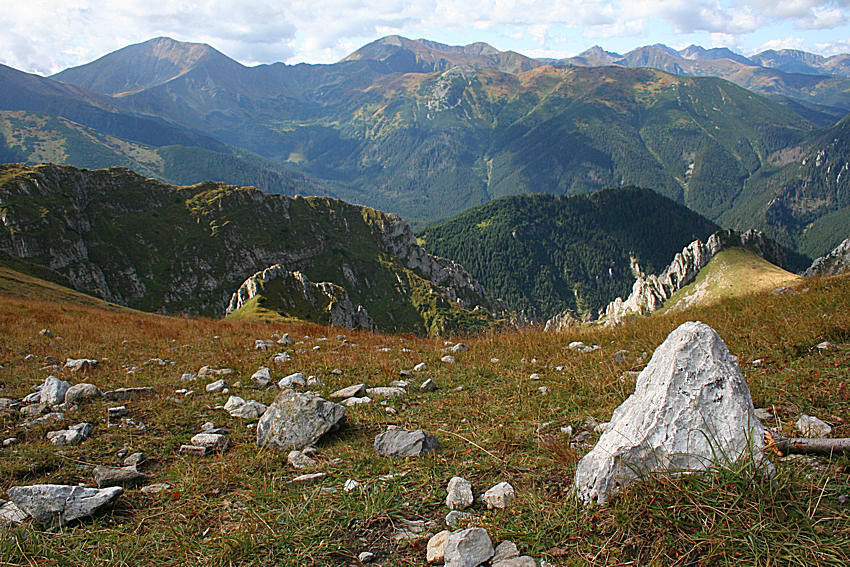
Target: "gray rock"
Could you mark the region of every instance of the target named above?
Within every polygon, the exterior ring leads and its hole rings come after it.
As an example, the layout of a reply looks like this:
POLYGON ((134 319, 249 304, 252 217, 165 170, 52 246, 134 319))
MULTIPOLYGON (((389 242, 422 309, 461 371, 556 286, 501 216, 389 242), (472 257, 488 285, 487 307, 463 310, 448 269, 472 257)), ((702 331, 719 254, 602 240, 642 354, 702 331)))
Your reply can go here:
POLYGON ((425 393, 434 391, 438 389, 438 387, 436 383, 433 379, 429 378, 422 383, 419 388, 420 392, 425 393))
POLYGON ((21 424, 25 427, 30 427, 48 425, 64 421, 66 420, 65 414, 60 412, 50 412, 30 421, 21 424))
POLYGON ((127 466, 120 468, 116 468, 101 466, 95 466, 93 470, 93 477, 99 488, 103 488, 117 486, 129 487, 144 483, 150 479, 149 475, 142 473, 134 466, 127 466))
POLYGON ((225 379, 220 379, 206 385, 205 388, 206 392, 215 393, 220 392, 226 388, 227 386, 225 379))
POLYGON ((284 390, 278 395, 257 424, 257 445, 268 446, 286 450, 300 450, 315 443, 325 434, 335 430, 344 422, 346 415, 344 407, 309 393, 298 393, 292 390, 284 390))
POLYGON ((5 447, 9 447, 18 443, 18 439, 15 437, 9 437, 11 438, 7 438, 2 441, 2 446, 5 447))
POLYGON ((78 444, 88 437, 93 426, 88 423, 81 423, 64 430, 47 432, 46 437, 53 445, 62 446, 74 445, 78 444))
POLYGON ((251 376, 251 380, 260 388, 267 388, 271 384, 271 380, 270 369, 264 366, 259 369, 251 376))
POLYGON ((276 342, 279 344, 284 346, 293 344, 293 342, 289 334, 290 333, 284 333, 284 335, 276 342))
POLYGON ((528 556, 522 556, 499 561, 491 561, 491 567, 537 567, 536 561, 532 558, 528 556))
POLYGON ((439 564, 444 562, 444 545, 451 532, 447 530, 443 530, 430 538, 427 544, 426 553, 426 561, 429 563, 435 563, 439 564))
MULTIPOLYGON (((40 401, 41 395, 40 391, 41 387, 39 387, 39 391, 33 392, 24 397, 20 402, 24 404, 28 404, 41 403, 40 401)), ((41 405, 46 405, 45 403, 41 405)))
POLYGON ((204 456, 208 453, 206 447, 183 444, 179 447, 178 453, 182 455, 193 456, 204 456))
POLYGON ((456 476, 449 481, 447 489, 446 506, 452 510, 462 510, 467 508, 472 505, 474 500, 471 482, 461 477, 456 476))
POLYGON ((108 401, 122 401, 145 398, 153 396, 155 392, 154 388, 150 387, 133 387, 129 388, 121 388, 111 391, 104 392, 103 395, 108 401))
POLYGON ((70 386, 68 382, 59 379, 54 376, 49 376, 45 381, 40 391, 39 398, 40 403, 46 404, 51 406, 64 403, 66 393, 70 386))
POLYGON ((123 406, 116 406, 107 408, 107 414, 109 419, 117 419, 128 415, 128 410, 126 406, 122 405, 123 406))
POLYGON ((455 363, 456 361, 455 357, 451 355, 446 355, 441 358, 441 362, 452 364, 450 363, 455 363))
POLYGON ((476 518, 475 514, 469 512, 465 512, 456 510, 451 510, 446 516, 444 521, 446 525, 452 528, 455 528, 459 525, 461 521, 470 521, 476 518))
POLYGON ((302 387, 302 388, 306 386, 306 379, 304 374, 300 372, 297 372, 284 377, 278 382, 278 386, 281 390, 297 387, 302 387))
POLYGON ((367 396, 374 398, 382 397, 387 398, 405 397, 408 394, 404 387, 396 387, 392 386, 390 387, 375 387, 366 389, 367 396))
POLYGON ((318 462, 299 450, 291 450, 287 457, 287 463, 297 469, 304 469, 316 467, 318 462))
POLYGON ((773 419, 774 416, 772 410, 765 408, 756 408, 754 411, 755 416, 761 421, 767 421, 773 419))
POLYGON ((609 425, 594 449, 578 463, 575 479, 576 495, 582 503, 603 502, 635 479, 647 474, 705 469, 714 465, 751 456, 761 462, 764 443, 764 428, 755 416, 751 396, 745 380, 722 340, 712 328, 700 322, 688 322, 675 329, 656 350, 647 366, 638 377, 634 394, 615 410, 609 425))
POLYGON ((366 392, 366 384, 355 384, 333 392, 329 397, 333 399, 345 399, 353 397, 362 397, 366 392))
POLYGON ((343 406, 350 407, 356 405, 372 403, 373 399, 367 396, 362 397, 353 397, 345 399, 341 402, 343 406))
POLYGON ((462 343, 457 343, 450 348, 451 352, 455 353, 464 352, 468 350, 469 348, 466 344, 462 343))
POLYGON ((85 383, 81 383, 69 387, 65 394, 64 403, 69 404, 78 402, 85 399, 98 398, 102 396, 102 392, 93 384, 85 383))
POLYGON ((214 433, 205 433, 207 432, 197 434, 191 438, 190 442, 193 446, 200 447, 204 447, 208 452, 213 451, 225 451, 229 446, 229 441, 226 435, 214 433))
POLYGON ((495 554, 492 542, 486 530, 479 527, 473 527, 451 533, 444 544, 444 557, 446 567, 477 567, 490 559, 495 554))
POLYGON ((806 437, 817 438, 825 438, 831 433, 832 429, 828 424, 816 417, 802 414, 795 423, 795 427, 800 433, 806 437))
POLYGON ((152 495, 160 493, 171 489, 172 485, 165 483, 157 483, 142 487, 140 490, 141 493, 148 495, 152 495))
POLYGON ((482 500, 486 505, 489 510, 495 508, 502 509, 507 508, 516 497, 515 489, 507 482, 500 482, 486 491, 482 496, 482 500))
POLYGON ((5 502, 0 508, 0 527, 1 529, 4 525, 19 524, 26 520, 28 516, 27 513, 20 509, 15 503, 10 501, 11 502, 5 502))
POLYGON ((293 478, 291 482, 295 484, 311 484, 316 482, 327 476, 327 473, 321 472, 317 473, 309 473, 298 476, 293 478))
POLYGON ((364 551, 359 554, 358 557, 359 562, 363 564, 367 563, 371 563, 375 558, 375 554, 368 551, 364 551))
POLYGON ((64 366, 72 372, 87 372, 93 369, 98 364, 98 360, 85 358, 75 359, 68 358, 64 366))
POLYGON ((148 458, 145 452, 136 452, 124 458, 123 464, 126 466, 137 467, 148 458))
POLYGON ((40 415, 47 413, 49 410, 49 406, 46 404, 38 403, 24 406, 20 409, 20 414, 25 417, 29 418, 33 418, 40 415))
POLYGON ((436 451, 439 447, 439 443, 436 437, 421 430, 412 430, 392 429, 376 436, 374 443, 374 449, 379 455, 391 457, 404 457, 419 456, 436 451))
POLYGON ((282 366, 288 363, 291 359, 290 355, 286 352, 280 352, 271 357, 270 360, 272 363, 278 366, 282 366))
POLYGON ((85 488, 77 486, 46 484, 11 487, 8 492, 9 498, 22 510, 31 516, 40 524, 52 527, 65 525, 76 520, 90 516, 102 510, 120 496, 124 492, 122 487, 112 487, 104 489, 85 488))
POLYGON ((493 558, 491 560, 491 564, 495 564, 502 561, 519 557, 519 552, 517 546, 512 541, 506 540, 496 546, 493 558))

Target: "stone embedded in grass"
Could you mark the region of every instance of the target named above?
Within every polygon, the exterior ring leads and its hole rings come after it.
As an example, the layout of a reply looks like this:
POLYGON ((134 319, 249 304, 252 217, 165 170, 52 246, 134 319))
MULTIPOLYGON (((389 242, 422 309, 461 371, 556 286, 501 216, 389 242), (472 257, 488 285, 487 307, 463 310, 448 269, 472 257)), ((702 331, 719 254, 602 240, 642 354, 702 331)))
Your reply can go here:
POLYGON ((310 473, 301 475, 292 479, 292 484, 311 484, 318 481, 327 476, 328 473, 320 472, 318 473, 310 473))
POLYGON ((61 380, 54 376, 49 376, 45 381, 40 389, 39 396, 40 403, 46 404, 51 406, 64 403, 66 393, 70 386, 68 382, 61 380))
POLYGON ((491 560, 491 564, 495 564, 499 562, 519 557, 519 551, 516 545, 512 541, 506 540, 497 545, 495 549, 494 554, 491 560))
POLYGON ((228 400, 225 404, 224 409, 233 417, 251 420, 257 419, 266 412, 267 406, 254 400, 250 400, 246 401, 242 398, 237 396, 230 396, 228 400))
POLYGON ((490 559, 494 554, 494 549, 488 533, 484 528, 473 527, 451 533, 447 538, 443 547, 445 564, 446 567, 477 567, 490 559))
POLYGON ((493 567, 537 567, 536 561, 532 558, 528 556, 519 556, 521 557, 516 557, 499 561, 491 561, 490 565, 493 567))
POLYGON ((373 399, 367 396, 363 396, 361 397, 353 397, 345 399, 341 402, 343 406, 350 407, 356 405, 367 404, 372 403, 373 399))
POLYGON ((288 375, 281 379, 278 383, 278 387, 282 390, 290 388, 298 387, 302 388, 306 386, 306 379, 305 375, 301 372, 297 372, 292 374, 288 375))
POLYGON ((102 510, 120 496, 124 492, 122 487, 112 487, 104 489, 85 488, 78 486, 57 485, 51 484, 41 484, 29 486, 19 486, 10 488, 8 492, 9 498, 22 510, 31 516, 40 524, 50 527, 60 527, 76 520, 90 516, 102 510))
POLYGON ((452 528, 456 528, 462 521, 470 522, 478 517, 474 514, 469 512, 465 512, 456 510, 451 510, 446 516, 444 520, 446 525, 452 528))
POLYGON ((280 366, 287 364, 291 359, 290 355, 286 352, 281 352, 276 354, 270 358, 270 362, 275 365, 280 366))
POLYGON ((28 514, 22 510, 13 502, 9 501, 0 506, 0 529, 5 525, 19 524, 26 520, 28 514))
POLYGON ((301 451, 293 450, 288 453, 287 460, 288 464, 297 469, 304 469, 316 467, 318 462, 301 451))
POLYGON ((32 418, 46 413, 50 410, 48 404, 36 403, 34 404, 26 405, 20 408, 20 414, 25 417, 32 418))
POLYGON ((140 492, 146 495, 154 495, 171 489, 172 485, 165 483, 158 483, 141 487, 140 492))
POLYGON ((755 415, 748 386, 722 339, 708 326, 699 322, 688 322, 675 329, 655 351, 649 363, 638 377, 634 393, 615 410, 609 425, 594 449, 579 462, 575 478, 576 496, 582 503, 603 502, 635 480, 649 474, 702 470, 751 457, 769 469, 773 466, 763 460, 764 428, 755 415))
POLYGON ((427 366, 425 362, 420 362, 413 367, 413 370, 419 372, 417 371, 422 371, 426 370, 427 366))
POLYGON ((150 479, 149 475, 142 473, 134 466, 127 466, 119 468, 106 467, 102 466, 95 466, 93 470, 93 477, 99 488, 118 486, 128 487, 140 484, 150 479))
POLYGON ((47 439, 54 445, 59 446, 77 445, 89 436, 93 426, 88 423, 80 423, 64 430, 52 431, 46 434, 47 439))
POLYGON ((251 380, 255 383, 257 387, 262 388, 267 388, 271 383, 271 378, 270 371, 268 367, 262 366, 251 376, 251 380))
POLYGON ((145 398, 155 395, 155 390, 151 387, 133 387, 129 388, 119 388, 112 391, 103 392, 103 397, 110 401, 122 401, 145 398))
POLYGON ((382 397, 387 398, 405 397, 408 394, 404 387, 392 387, 375 387, 366 389, 367 396, 374 398, 382 397))
POLYGON ((193 456, 204 456, 208 453, 206 447, 184 444, 179 447, 178 453, 182 455, 193 456))
POLYGON ((458 343, 450 347, 451 352, 455 353, 464 352, 468 350, 470 348, 464 343, 458 343))
POLYGON ((225 379, 220 379, 206 385, 205 388, 206 392, 215 393, 223 391, 227 385, 225 379))
POLYGON ((472 505, 474 500, 471 482, 461 477, 455 477, 451 478, 447 487, 447 496, 445 502, 447 507, 453 510, 462 510, 467 508, 472 505))
POLYGON ((507 482, 500 482, 486 491, 482 496, 482 500, 486 505, 488 509, 506 509, 516 497, 515 491, 511 484, 507 482))
POLYGON ((94 384, 84 383, 80 383, 69 387, 65 392, 64 403, 69 404, 81 401, 85 399, 89 399, 102 397, 102 392, 94 384))
POLYGON ((119 406, 111 407, 107 408, 107 412, 109 420, 121 418, 128 415, 128 410, 126 406, 122 405, 123 406, 119 406))
POLYGON ((798 419, 794 425, 799 432, 806 437, 819 438, 825 438, 831 433, 832 427, 823 421, 816 417, 803 414, 798 419))
POLYGON ((339 428, 346 418, 345 408, 341 405, 326 400, 310 393, 301 393, 290 390, 283 390, 275 399, 257 423, 257 444, 287 450, 300 450, 317 442, 322 436, 339 428))
POLYGON ((259 350, 266 351, 270 348, 274 346, 274 342, 261 339, 257 339, 255 342, 255 350, 259 350))
POLYGON ((355 397, 362 397, 366 392, 366 385, 361 383, 349 386, 338 390, 330 394, 329 398, 336 399, 345 399, 355 397))
POLYGON ((455 357, 451 355, 446 355, 441 358, 441 362, 452 364, 450 363, 455 363, 456 361, 455 357))
POLYGON ((77 359, 68 358, 64 366, 72 372, 88 372, 95 368, 99 362, 98 360, 85 358, 77 359))
POLYGON ((379 455, 391 457, 410 457, 421 456, 436 451, 439 447, 439 442, 434 435, 418 430, 391 429, 376 436, 374 443, 374 449, 379 455))
POLYGON ((343 487, 344 492, 348 493, 352 492, 356 490, 361 490, 363 487, 361 483, 353 479, 347 479, 344 484, 343 487))
POLYGON ((429 378, 421 384, 419 388, 420 392, 426 393, 434 391, 438 389, 436 382, 433 379, 429 378))
POLYGON ((208 451, 225 451, 229 446, 229 441, 226 435, 214 433, 205 433, 207 432, 197 434, 191 438, 190 443, 194 446, 199 447, 203 447, 208 451))
POLYGON ((136 452, 124 458, 123 465, 128 466, 137 467, 148 458, 145 452, 136 452))
POLYGON ((284 333, 284 334, 277 342, 278 344, 286 346, 287 345, 291 345, 293 342, 289 334, 290 333, 284 333))

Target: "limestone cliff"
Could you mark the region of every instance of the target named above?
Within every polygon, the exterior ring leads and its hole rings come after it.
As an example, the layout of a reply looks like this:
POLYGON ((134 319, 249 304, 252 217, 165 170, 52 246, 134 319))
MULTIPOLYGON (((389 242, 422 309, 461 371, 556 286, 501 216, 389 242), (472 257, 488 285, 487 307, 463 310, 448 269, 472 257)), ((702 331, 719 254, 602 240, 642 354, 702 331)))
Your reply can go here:
POLYGON ((850 270, 850 237, 843 241, 834 249, 824 256, 815 259, 811 266, 803 273, 804 276, 827 275, 834 275, 845 272, 850 270))
MULTIPOLYGON (((735 246, 742 246, 751 249, 767 260, 778 265, 786 264, 785 254, 783 248, 759 231, 751 230, 742 233, 732 230, 722 230, 712 234, 704 243, 701 239, 693 241, 674 257, 672 262, 659 274, 645 275, 638 264, 633 261, 632 268, 636 278, 630 295, 625 299, 618 297, 598 314, 608 324, 619 324, 626 316, 638 314, 646 315, 660 309, 675 292, 692 282, 700 271, 717 253, 723 249, 735 246)), ((568 313, 561 313, 547 321, 545 330, 555 332, 562 331, 574 323, 575 319, 568 313)))
POLYGON ((287 270, 284 266, 277 264, 250 276, 233 295, 226 310, 229 315, 251 309, 253 299, 264 310, 273 312, 283 317, 289 317, 321 323, 349 329, 373 330, 375 325, 365 308, 361 305, 354 305, 347 292, 342 286, 329 282, 313 283, 300 272, 287 270))

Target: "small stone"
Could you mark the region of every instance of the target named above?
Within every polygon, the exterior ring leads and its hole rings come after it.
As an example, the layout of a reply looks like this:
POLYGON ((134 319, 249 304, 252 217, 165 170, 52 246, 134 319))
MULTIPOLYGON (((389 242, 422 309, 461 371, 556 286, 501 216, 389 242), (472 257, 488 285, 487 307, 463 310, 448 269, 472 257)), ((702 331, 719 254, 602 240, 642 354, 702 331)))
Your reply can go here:
POLYGON ((491 560, 491 564, 495 564, 500 561, 504 561, 512 558, 519 557, 519 552, 517 546, 512 541, 506 540, 496 546, 493 558, 491 560))
POLYGON ((267 351, 270 347, 274 345, 273 342, 260 339, 256 339, 255 342, 255 350, 267 351))
POLYGON ((536 561, 532 558, 528 556, 520 556, 522 557, 517 557, 499 561, 491 561, 491 567, 537 567, 536 561))
POLYGON ((81 383, 69 387, 65 392, 64 401, 67 405, 73 403, 86 399, 97 398, 102 397, 102 393, 95 385, 87 383, 81 383))
POLYGON ((48 337, 52 337, 52 333, 49 329, 45 328, 44 328, 39 331, 39 336, 48 337))
POLYGON ((389 384, 393 387, 396 387, 405 389, 409 388, 410 384, 410 382, 406 380, 394 380, 389 384))
POLYGON ((270 371, 268 367, 263 366, 259 369, 251 376, 251 380, 260 388, 264 388, 268 387, 271 383, 271 378, 270 371))
POLYGON ((64 366, 72 372, 86 372, 90 371, 98 364, 98 360, 85 358, 75 359, 68 358, 64 366))
POLYGON ((177 452, 182 455, 197 456, 204 456, 207 454, 207 450, 205 447, 182 444, 177 452))
POLYGON ((284 334, 277 342, 278 344, 283 345, 291 345, 293 342, 289 334, 290 333, 284 333, 284 334))
POLYGON ((444 546, 444 557, 446 567, 477 567, 492 557, 494 553, 492 542, 486 530, 479 527, 473 527, 451 533, 446 540, 444 546))
POLYGON ((476 516, 469 512, 465 512, 456 510, 452 510, 446 515, 445 520, 445 524, 450 527, 454 528, 458 526, 461 521, 470 521, 476 518, 476 516))
POLYGON ((285 377, 281 379, 278 383, 278 387, 283 390, 296 387, 302 387, 302 388, 306 386, 306 379, 304 374, 300 372, 296 372, 285 377))
POLYGON ((529 377, 530 380, 540 380, 540 375, 537 373, 532 373, 529 377))
POLYGON ((165 483, 157 483, 142 487, 140 490, 141 493, 148 495, 152 495, 160 493, 171 489, 172 485, 165 483))
POLYGON ((302 452, 297 450, 293 450, 288 453, 287 461, 290 465, 297 469, 313 468, 317 465, 317 461, 316 461, 302 452))
POLYGON ((15 437, 11 437, 3 440, 2 445, 4 447, 9 447, 13 445, 18 443, 18 439, 15 437))
POLYGON ((327 476, 327 473, 321 472, 315 473, 304 474, 297 477, 293 478, 291 482, 297 484, 311 484, 327 476))
POLYGON ((422 362, 420 362, 413 367, 413 370, 418 372, 423 371, 427 369, 426 363, 422 362))
POLYGON ((291 358, 289 354, 285 352, 280 352, 273 356, 270 360, 272 363, 278 366, 282 366, 289 362, 291 358))
POLYGON ((467 351, 469 348, 466 344, 462 343, 457 343, 450 348, 451 352, 458 353, 467 351))
POLYGON ((11 502, 5 502, 0 508, 0 528, 2 528, 4 524, 19 524, 27 520, 28 514, 19 508, 15 503, 10 501, 11 502))
POLYGON ((549 394, 549 388, 546 386, 539 386, 538 389, 539 393, 544 396, 549 394))
POLYGON ((40 415, 47 413, 49 411, 49 407, 45 404, 39 403, 27 405, 20 409, 20 414, 25 417, 29 418, 33 418, 40 415))
POLYGON ((803 414, 795 423, 795 427, 803 436, 814 438, 825 438, 831 433, 832 427, 818 418, 816 417, 803 414))
POLYGON ((323 385, 324 385, 323 380, 319 377, 311 375, 312 376, 308 376, 307 381, 307 386, 310 387, 319 387, 323 385))
POLYGON ((145 461, 147 457, 146 453, 142 452, 135 452, 129 456, 124 459, 123 463, 125 466, 138 467, 141 463, 145 461))
POLYGON ((501 509, 507 508, 516 497, 514 489, 508 482, 501 482, 487 490, 482 497, 483 502, 486 504, 488 509, 496 508, 501 509))
POLYGON ((449 481, 447 489, 446 506, 453 510, 462 510, 467 508, 472 505, 474 500, 471 482, 461 477, 454 477, 449 481))
POLYGON ((181 376, 180 381, 184 382, 191 381, 195 381, 197 380, 197 376, 196 374, 188 373, 183 373, 181 376))
POLYGON ((130 487, 142 483, 151 477, 143 473, 139 472, 135 466, 127 466, 120 468, 116 468, 100 466, 96 466, 93 470, 93 477, 99 488, 118 486, 130 487))
POLYGON ((816 345, 816 349, 817 348, 821 350, 830 350, 833 348, 833 344, 828 341, 824 341, 816 345))
POLYGON ((451 355, 446 355, 441 358, 441 362, 448 363, 455 363, 456 361, 455 357, 451 355))
POLYGON ((110 420, 120 418, 128 415, 128 411, 126 406, 118 406, 107 408, 108 417, 110 420))
POLYGON ((358 490, 362 489, 362 484, 354 479, 347 479, 344 484, 343 487, 344 492, 349 493, 358 490))
POLYGON ((435 563, 439 564, 444 562, 444 545, 451 532, 447 530, 443 530, 430 538, 427 544, 426 555, 426 561, 429 563, 435 563))
POLYGON ((219 392, 226 388, 226 382, 224 379, 220 379, 206 385, 205 390, 208 392, 214 393, 219 392))
POLYGON ((75 520, 90 516, 98 512, 111 503, 123 493, 121 486, 103 489, 85 488, 77 486, 43 484, 29 486, 19 486, 10 488, 8 492, 9 498, 22 510, 30 515, 39 523, 46 526, 63 526, 75 520))
POLYGON ((120 388, 113 391, 104 392, 103 396, 108 400, 113 401, 121 401, 144 398, 153 396, 155 394, 155 390, 151 387, 134 387, 132 388, 120 388))
POLYGON ((436 437, 421 430, 410 431, 399 429, 387 431, 376 436, 374 443, 374 449, 379 455, 391 457, 400 457, 421 456, 436 451, 439 447, 439 442, 436 437))
POLYGON ((367 563, 371 563, 375 558, 375 554, 368 551, 364 551, 359 554, 358 557, 359 562, 364 564, 367 563))
POLYGON ((498 358, 492 358, 491 357, 490 362, 495 364, 500 362, 500 359, 498 358))
POLYGON ((350 407, 356 405, 372 403, 373 399, 367 396, 362 397, 353 397, 345 399, 341 402, 343 406, 350 407))
POLYGON ((571 350, 580 350, 584 348, 586 348, 586 346, 583 342, 579 341, 574 341, 570 343, 569 342, 568 348, 571 350))
POLYGON ((335 375, 343 375, 343 371, 341 369, 337 368, 334 369, 330 372, 335 375))
POLYGON ((49 376, 43 384, 39 394, 39 399, 40 403, 46 404, 51 406, 63 403, 65 400, 66 391, 70 388, 70 384, 53 376, 49 376))
POLYGON ((361 383, 349 386, 333 392, 329 397, 333 399, 345 399, 355 397, 362 397, 366 392, 366 385, 361 383))
POLYGON ((407 391, 401 387, 375 387, 373 388, 366 388, 366 395, 374 399, 375 398, 381 397, 388 398, 404 397, 407 395, 407 391))
POLYGON ((434 391, 438 389, 436 382, 433 379, 429 378, 422 383, 419 388, 420 392, 426 393, 434 391))
POLYGON ((192 445, 206 448, 209 451, 224 451, 228 448, 229 444, 228 438, 224 434, 206 433, 199 433, 192 437, 190 441, 192 445))

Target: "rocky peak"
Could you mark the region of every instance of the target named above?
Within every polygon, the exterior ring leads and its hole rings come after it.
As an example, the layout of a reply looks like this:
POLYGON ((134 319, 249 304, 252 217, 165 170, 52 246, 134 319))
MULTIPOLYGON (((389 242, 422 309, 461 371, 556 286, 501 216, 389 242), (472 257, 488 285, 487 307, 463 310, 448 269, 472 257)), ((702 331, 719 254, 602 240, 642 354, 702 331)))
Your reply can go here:
POLYGON ((836 275, 850 270, 850 237, 843 241, 834 249, 824 256, 815 259, 811 266, 803 273, 804 276, 829 275, 836 275))

